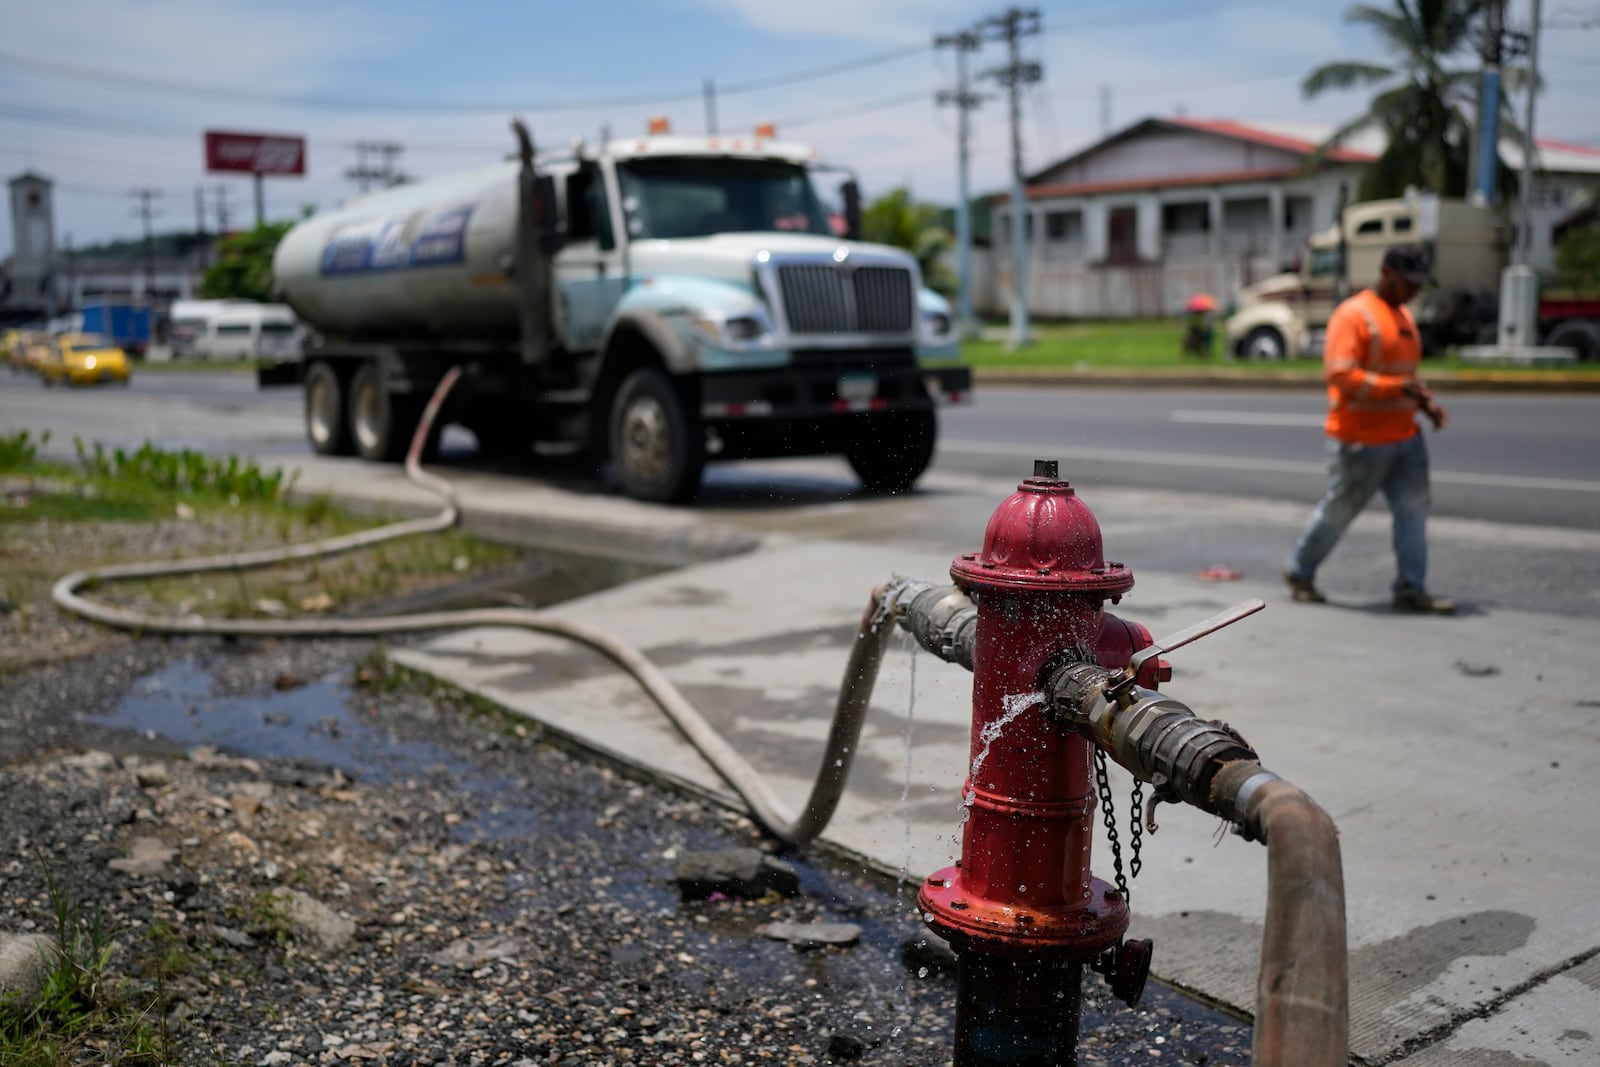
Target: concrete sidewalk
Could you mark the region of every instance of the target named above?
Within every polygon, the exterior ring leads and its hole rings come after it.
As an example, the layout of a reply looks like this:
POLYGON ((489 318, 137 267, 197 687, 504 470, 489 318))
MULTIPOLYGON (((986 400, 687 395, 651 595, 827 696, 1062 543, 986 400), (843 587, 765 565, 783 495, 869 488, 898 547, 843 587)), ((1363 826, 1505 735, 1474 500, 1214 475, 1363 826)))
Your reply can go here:
MULTIPOLYGON (((1351 948, 1351 1053, 1365 1062, 1434 1065, 1588 1064, 1600 1061, 1600 825, 1593 820, 1600 784, 1590 770, 1600 733, 1600 696, 1592 688, 1600 621, 1501 611, 1438 619, 1393 616, 1385 607, 1290 605, 1275 581, 1206 582, 1185 574, 1145 573, 1130 559, 1138 583, 1116 612, 1162 635, 1253 595, 1268 600, 1267 611, 1172 655, 1176 677, 1163 688, 1206 718, 1226 719, 1252 742, 1266 766, 1310 792, 1341 827, 1351 948)), ((646 544, 690 565, 558 607, 552 613, 603 628, 643 651, 794 806, 808 791, 857 621, 872 587, 897 574, 944 581, 954 552, 978 547, 891 549, 844 541, 731 531, 695 513, 527 486, 509 495, 465 479, 460 486, 469 515, 489 512, 560 539, 646 544)), ((824 840, 884 870, 920 878, 958 854, 959 794, 969 761, 970 675, 917 651, 901 636, 885 661, 846 796, 824 840)), ((522 631, 483 629, 453 633, 396 657, 635 765, 735 803, 731 793, 628 678, 592 651, 522 631)), ((1265 849, 1228 835, 1196 810, 1161 807, 1159 834, 1145 840, 1129 936, 1154 937, 1156 975, 1246 1013, 1252 1012, 1265 888, 1265 849)), ((369 466, 363 491, 400 501, 410 489, 401 482, 373 483, 369 466)), ((1128 777, 1113 770, 1119 819, 1126 824, 1128 777)), ((1102 837, 1095 849, 1095 874, 1109 879, 1110 853, 1102 837)))

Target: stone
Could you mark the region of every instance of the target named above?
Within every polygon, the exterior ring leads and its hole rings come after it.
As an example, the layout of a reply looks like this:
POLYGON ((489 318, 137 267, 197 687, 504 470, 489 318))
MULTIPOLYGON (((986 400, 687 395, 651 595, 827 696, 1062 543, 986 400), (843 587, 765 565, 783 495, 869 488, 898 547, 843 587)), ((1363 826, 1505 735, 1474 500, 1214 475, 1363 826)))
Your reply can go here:
POLYGON ((813 947, 823 945, 850 945, 858 942, 863 929, 857 924, 819 921, 810 923, 778 922, 763 924, 757 928, 757 933, 771 939, 786 941, 799 947, 813 947))
POLYGON ((347 948, 355 937, 356 923, 300 890, 289 889, 274 894, 287 920, 293 927, 298 938, 312 943, 325 954, 334 954, 347 948))
POLYGON ((676 860, 674 878, 684 899, 706 899, 716 893, 754 899, 773 893, 787 897, 799 892, 799 875, 793 866, 753 848, 734 849, 683 853, 676 860))
POLYGON ((0 1002, 14 997, 22 1005, 29 1005, 37 998, 52 967, 59 948, 53 938, 46 934, 0 932, 0 1002))

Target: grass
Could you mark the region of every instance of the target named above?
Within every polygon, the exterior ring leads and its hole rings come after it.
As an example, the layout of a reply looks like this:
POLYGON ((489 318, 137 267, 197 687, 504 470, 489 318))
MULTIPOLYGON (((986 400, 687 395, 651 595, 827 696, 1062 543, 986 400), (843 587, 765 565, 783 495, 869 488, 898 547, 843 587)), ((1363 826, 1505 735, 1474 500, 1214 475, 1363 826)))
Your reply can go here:
MULTIPOLYGON (((45 864, 44 872, 55 920, 56 950, 49 958, 39 995, 26 1002, 14 997, 0 1004, 0 1064, 58 1067, 87 1062, 130 1064, 164 1064, 176 1061, 160 1003, 161 994, 140 983, 117 978, 112 963, 123 949, 117 938, 124 934, 99 914, 86 915, 45 864)), ((160 984, 192 971, 193 956, 174 948, 173 939, 155 932, 149 940, 128 948, 158 969, 160 984)))
MULTIPOLYGON (((0 559, 6 560, 3 596, 24 609, 4 624, 24 627, 29 616, 47 608, 50 584, 68 570, 149 558, 136 554, 143 539, 134 524, 167 523, 187 525, 180 540, 188 557, 314 541, 368 528, 373 521, 343 512, 324 495, 302 502, 289 501, 284 476, 233 457, 219 459, 192 452, 165 452, 148 444, 129 452, 78 443, 75 465, 43 459, 45 441, 22 433, 0 436, 0 476, 6 488, 0 499, 0 559), (105 536, 93 540, 103 546, 93 558, 63 558, 54 528, 61 524, 101 523, 105 536)), ((456 529, 428 536, 403 539, 331 557, 243 571, 224 571, 104 585, 97 596, 145 610, 195 612, 216 618, 325 613, 420 590, 447 586, 472 575, 506 566, 525 555, 521 550, 482 541, 456 529)))
MULTIPOLYGON (((1298 359, 1283 361, 1250 361, 1226 357, 1219 328, 1214 357, 1203 359, 1183 354, 1181 346, 1187 323, 1183 317, 1147 320, 1058 322, 1036 321, 1030 324, 1035 344, 1012 352, 1004 339, 1008 325, 1000 320, 985 325, 983 338, 963 344, 963 359, 979 370, 1020 372, 1033 371, 1071 373, 1118 372, 1159 374, 1164 373, 1225 372, 1229 374, 1292 375, 1318 378, 1322 369, 1320 359, 1298 359)), ((1564 367, 1532 367, 1464 362, 1453 352, 1426 360, 1425 373, 1446 373, 1467 377, 1489 373, 1536 380, 1556 376, 1576 375, 1600 378, 1600 363, 1575 364, 1564 367)))

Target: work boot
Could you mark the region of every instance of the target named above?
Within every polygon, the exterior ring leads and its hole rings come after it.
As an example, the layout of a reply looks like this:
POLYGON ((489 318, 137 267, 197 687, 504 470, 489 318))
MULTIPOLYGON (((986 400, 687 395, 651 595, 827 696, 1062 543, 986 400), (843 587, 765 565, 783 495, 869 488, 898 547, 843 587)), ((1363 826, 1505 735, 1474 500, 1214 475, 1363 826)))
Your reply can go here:
POLYGON ((1326 597, 1316 588, 1311 580, 1298 578, 1285 571, 1284 577, 1289 587, 1291 597, 1295 602, 1321 604, 1326 602, 1326 597))
POLYGON ((1425 592, 1396 594, 1393 600, 1393 609, 1397 612, 1419 614, 1454 615, 1458 609, 1457 603, 1452 599, 1445 597, 1437 597, 1425 592))

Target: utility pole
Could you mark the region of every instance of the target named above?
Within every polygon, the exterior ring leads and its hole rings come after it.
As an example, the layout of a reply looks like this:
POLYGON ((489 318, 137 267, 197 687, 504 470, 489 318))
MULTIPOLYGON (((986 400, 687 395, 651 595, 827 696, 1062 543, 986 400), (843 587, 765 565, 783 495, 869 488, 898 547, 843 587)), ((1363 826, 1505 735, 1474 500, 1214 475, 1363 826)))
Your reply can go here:
POLYGON ((1504 39, 1504 0, 1488 0, 1486 7, 1486 22, 1482 45, 1482 67, 1480 87, 1474 191, 1487 204, 1494 203, 1498 158, 1498 122, 1500 98, 1502 56, 1504 39))
POLYGON ((1040 17, 1037 9, 1010 8, 1004 14, 984 19, 979 28, 986 32, 985 40, 1004 41, 1007 45, 1009 61, 1007 65, 985 73, 1008 89, 1012 177, 1010 201, 1013 257, 1013 288, 1009 345, 1013 349, 1031 345, 1027 284, 1028 251, 1020 123, 1020 98, 1022 87, 1042 80, 1042 70, 1039 64, 1021 60, 1019 39, 1040 33, 1040 17))
POLYGON ((213 192, 215 199, 215 213, 218 220, 218 226, 217 230, 219 237, 228 234, 230 212, 227 200, 229 188, 221 183, 213 186, 213 192))
POLYGON ((980 47, 981 39, 975 31, 963 31, 959 33, 935 36, 935 48, 955 48, 957 63, 957 83, 955 91, 939 91, 936 102, 955 106, 958 110, 958 202, 956 215, 958 254, 958 328, 960 336, 970 339, 976 335, 976 323, 973 310, 971 275, 971 248, 972 244, 969 175, 970 151, 970 112, 980 106, 985 97, 970 90, 967 55, 980 47))
POLYGON ((152 221, 156 213, 152 202, 161 196, 161 190, 147 187, 132 189, 131 195, 139 202, 133 213, 143 221, 143 244, 145 277, 144 284, 144 299, 148 304, 154 289, 154 263, 152 221))
POLYGON ((345 177, 358 182, 359 192, 366 193, 369 189, 369 183, 376 182, 382 187, 390 184, 397 176, 394 167, 395 161, 404 148, 399 143, 362 141, 352 145, 357 154, 357 165, 345 171, 345 177), (378 158, 377 162, 369 163, 368 158, 369 152, 378 158))
POLYGON ((703 89, 706 120, 706 131, 708 135, 717 135, 718 131, 716 108, 716 92, 713 78, 707 77, 704 81, 703 89))
POLYGON ((1538 86, 1538 63, 1539 23, 1541 15, 1541 0, 1532 0, 1530 28, 1527 37, 1527 95, 1525 116, 1522 170, 1519 186, 1519 263, 1526 267, 1532 267, 1533 239, 1530 217, 1534 159, 1536 150, 1534 135, 1535 102, 1538 86))

